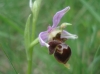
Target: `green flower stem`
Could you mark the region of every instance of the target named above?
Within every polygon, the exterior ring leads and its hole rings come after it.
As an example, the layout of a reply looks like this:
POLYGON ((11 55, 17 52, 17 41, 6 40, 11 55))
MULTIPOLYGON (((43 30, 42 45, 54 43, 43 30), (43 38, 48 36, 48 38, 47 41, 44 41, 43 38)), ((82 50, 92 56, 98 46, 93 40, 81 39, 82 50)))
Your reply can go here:
POLYGON ((35 0, 35 4, 33 4, 33 8, 32 15, 33 13, 32 26, 32 34, 31 39, 33 42, 34 39, 34 34, 35 36, 34 32, 35 34, 35 29, 36 25, 34 24, 36 24, 39 12, 41 3, 41 0, 35 0))
MULTIPOLYGON (((32 5, 31 10, 32 11, 32 22, 31 25, 30 25, 30 20, 31 18, 29 17, 29 19, 26 26, 26 30, 25 30, 25 43, 26 43, 26 53, 27 53, 27 60, 28 60, 28 68, 27 68, 27 74, 32 74, 32 58, 33 58, 33 49, 34 49, 34 47, 39 41, 38 41, 38 38, 37 38, 34 40, 34 37, 35 37, 35 31, 36 29, 35 28, 36 28, 36 22, 37 22, 38 14, 39 13, 40 5, 41 4, 41 0, 35 0, 33 4, 29 4, 32 5), (30 26, 32 26, 30 27, 30 26), (31 29, 31 30, 30 29, 31 29)), ((31 2, 32 3, 32 2, 31 2)))
POLYGON ((27 74, 31 74, 32 70, 32 61, 33 49, 35 45, 39 42, 38 38, 37 38, 30 44, 28 52, 29 53, 28 56, 29 57, 28 61, 28 65, 27 74))
POLYGON ((29 53, 28 58, 29 56, 28 63, 27 74, 32 74, 32 60, 33 48, 30 48, 28 52, 29 53))
POLYGON ((31 41, 33 41, 35 36, 34 36, 36 24, 36 21, 37 17, 34 17, 32 21, 32 32, 31 41))

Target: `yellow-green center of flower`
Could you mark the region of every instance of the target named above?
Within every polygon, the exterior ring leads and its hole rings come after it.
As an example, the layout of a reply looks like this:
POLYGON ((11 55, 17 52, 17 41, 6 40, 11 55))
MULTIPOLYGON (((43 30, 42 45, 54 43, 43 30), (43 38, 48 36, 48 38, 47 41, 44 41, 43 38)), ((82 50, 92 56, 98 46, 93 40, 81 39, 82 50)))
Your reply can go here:
POLYGON ((48 37, 48 41, 49 41, 53 40, 54 36, 55 38, 57 34, 62 32, 62 30, 60 29, 57 29, 53 30, 53 31, 49 33, 48 37))
POLYGON ((62 23, 60 27, 58 27, 50 32, 48 36, 48 41, 49 41, 53 40, 54 36, 55 38, 57 34, 62 32, 64 28, 68 25, 72 25, 69 23, 62 23))

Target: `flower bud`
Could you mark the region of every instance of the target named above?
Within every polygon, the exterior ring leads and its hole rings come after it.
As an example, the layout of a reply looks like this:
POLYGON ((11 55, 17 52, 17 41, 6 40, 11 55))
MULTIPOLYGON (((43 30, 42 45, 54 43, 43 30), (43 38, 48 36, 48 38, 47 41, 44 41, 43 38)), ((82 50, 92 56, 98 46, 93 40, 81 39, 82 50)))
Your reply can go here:
POLYGON ((36 14, 39 8, 41 0, 35 0, 32 4, 32 0, 30 0, 29 5, 31 9, 32 13, 36 14))

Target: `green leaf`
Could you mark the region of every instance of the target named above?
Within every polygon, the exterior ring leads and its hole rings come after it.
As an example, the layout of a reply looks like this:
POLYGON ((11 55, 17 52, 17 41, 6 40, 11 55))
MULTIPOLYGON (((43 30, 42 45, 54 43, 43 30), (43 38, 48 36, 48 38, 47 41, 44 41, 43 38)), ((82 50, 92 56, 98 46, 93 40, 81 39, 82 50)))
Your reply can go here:
MULTIPOLYGON (((30 42, 30 25, 31 13, 28 18, 26 23, 24 35, 25 42, 26 52, 28 56, 28 52, 27 52, 29 48, 30 42)), ((27 56, 27 58, 28 58, 28 57, 27 56)))

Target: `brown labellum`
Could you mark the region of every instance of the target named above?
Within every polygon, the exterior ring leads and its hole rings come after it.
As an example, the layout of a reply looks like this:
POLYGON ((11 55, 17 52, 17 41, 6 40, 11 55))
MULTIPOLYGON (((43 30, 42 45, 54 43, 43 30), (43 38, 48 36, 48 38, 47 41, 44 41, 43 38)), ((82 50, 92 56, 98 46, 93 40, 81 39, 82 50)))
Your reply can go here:
POLYGON ((57 60, 62 63, 66 64, 69 59, 71 55, 71 50, 69 46, 63 43, 58 45, 57 45, 54 55, 57 60))
POLYGON ((56 40, 54 40, 50 42, 49 43, 50 47, 49 45, 49 54, 53 54, 55 51, 56 46, 59 44, 61 44, 61 42, 56 40))
POLYGON ((59 33, 53 38, 54 39, 47 44, 51 45, 49 47, 49 54, 54 54, 54 56, 57 60, 58 61, 64 64, 66 64, 69 59, 71 54, 71 50, 69 46, 64 43, 67 39, 61 38, 60 39, 61 34, 59 33))

